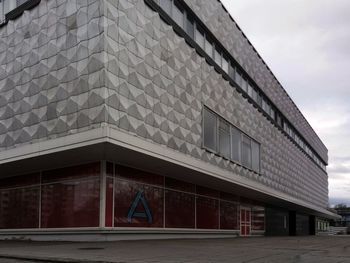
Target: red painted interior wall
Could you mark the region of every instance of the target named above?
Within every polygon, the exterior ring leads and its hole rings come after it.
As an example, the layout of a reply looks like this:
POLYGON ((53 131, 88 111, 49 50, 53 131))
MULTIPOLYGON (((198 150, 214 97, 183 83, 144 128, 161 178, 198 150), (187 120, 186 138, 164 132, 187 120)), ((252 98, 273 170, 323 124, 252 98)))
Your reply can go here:
MULTIPOLYGON (((231 194, 226 193, 165 177, 122 166, 116 165, 115 170, 114 219, 114 227, 121 227, 184 228, 238 230, 239 230, 239 204, 240 198, 231 194), (149 222, 148 217, 136 216, 130 219, 129 215, 132 203, 137 199, 137 193, 142 192, 152 216, 152 222, 149 222)), ((245 206, 252 207, 252 230, 264 230, 264 208, 255 204, 252 201, 244 199, 245 206)), ((141 202, 137 202, 137 206, 135 211, 144 214, 145 208, 141 202)))
MULTIPOLYGON (((265 230, 265 215, 264 208, 250 201, 237 196, 166 177, 122 166, 107 163, 105 223, 106 227, 123 227, 211 229, 240 230, 239 202, 252 208, 251 217, 251 230, 265 230), (144 203, 145 201, 149 214, 147 214, 144 203), (132 210, 132 204, 136 205, 132 210)), ((2 179, 0 181, 0 229, 54 228, 98 227, 100 210, 100 183, 101 165, 99 161, 95 163, 88 164, 2 179)))
POLYGON ((84 227, 95 227, 99 226, 100 175, 100 163, 95 163, 72 167, 38 173, 20 176, 0 180, 0 229, 14 229, 35 228, 39 228, 39 215, 41 218, 41 228, 84 227))

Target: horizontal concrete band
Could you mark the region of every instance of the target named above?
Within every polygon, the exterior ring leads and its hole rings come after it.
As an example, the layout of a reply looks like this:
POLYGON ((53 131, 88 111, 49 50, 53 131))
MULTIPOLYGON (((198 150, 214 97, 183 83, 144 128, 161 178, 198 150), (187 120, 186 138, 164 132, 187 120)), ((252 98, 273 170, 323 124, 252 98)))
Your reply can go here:
POLYGON ((121 147, 125 149, 133 151, 192 170, 222 181, 231 183, 250 190, 290 203, 315 212, 319 216, 332 219, 340 217, 339 216, 323 208, 310 204, 268 187, 213 165, 178 152, 169 148, 163 147, 118 130, 112 128, 108 126, 102 127, 64 137, 36 143, 0 152, 0 165, 12 163, 31 158, 37 158, 46 155, 94 145, 106 143, 121 147))
MULTIPOLYGON (((70 229, 59 229, 13 230, 4 230, 0 231, 0 240, 20 240, 47 241, 86 241, 90 242, 97 241, 107 241, 130 240, 138 240, 143 239, 145 240, 156 239, 199 238, 230 238, 239 236, 239 230, 223 230, 179 229, 133 228, 89 228, 77 229, 72 228, 70 229)), ((252 231, 251 236, 260 236, 264 235, 264 232, 258 231, 252 231)))
MULTIPOLYGON (((43 234, 41 235, 49 234, 47 235, 56 234, 223 234, 228 235, 235 234, 239 233, 239 230, 208 229, 203 229, 169 228, 154 228, 132 227, 105 227, 101 228, 97 227, 86 227, 80 228, 61 228, 39 229, 22 229, 4 230, 0 230, 0 235, 6 235, 10 234, 13 235, 26 233, 27 234, 43 234)), ((264 233, 264 231, 256 231, 252 230, 253 233, 264 233)))

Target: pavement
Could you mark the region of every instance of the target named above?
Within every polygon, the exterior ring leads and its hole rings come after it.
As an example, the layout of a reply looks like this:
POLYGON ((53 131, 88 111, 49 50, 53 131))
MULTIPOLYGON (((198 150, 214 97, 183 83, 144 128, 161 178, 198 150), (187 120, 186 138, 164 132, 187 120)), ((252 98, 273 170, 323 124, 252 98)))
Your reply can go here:
POLYGON ((75 263, 80 262, 97 263, 123 263, 132 262, 143 263, 150 262, 154 263, 159 262, 173 263, 178 262, 201 262, 274 263, 286 263, 290 262, 297 263, 303 262, 312 263, 350 263, 350 236, 329 236, 324 237, 264 237, 221 239, 193 239, 128 241, 88 243, 50 242, 32 242, 0 241, 0 262, 12 263, 65 262, 75 263))

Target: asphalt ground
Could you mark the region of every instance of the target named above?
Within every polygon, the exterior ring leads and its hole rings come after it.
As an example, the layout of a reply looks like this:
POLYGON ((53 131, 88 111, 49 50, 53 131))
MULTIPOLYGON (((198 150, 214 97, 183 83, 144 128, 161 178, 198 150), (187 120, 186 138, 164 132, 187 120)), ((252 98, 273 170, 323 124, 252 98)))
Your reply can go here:
POLYGON ((50 242, 30 242, 0 241, 0 262, 12 263, 55 262, 103 262, 107 263, 146 262, 202 262, 249 262, 284 263, 288 262, 327 263, 350 263, 350 236, 328 236, 326 237, 266 237, 219 239, 187 239, 165 240, 148 240, 88 243, 50 242))

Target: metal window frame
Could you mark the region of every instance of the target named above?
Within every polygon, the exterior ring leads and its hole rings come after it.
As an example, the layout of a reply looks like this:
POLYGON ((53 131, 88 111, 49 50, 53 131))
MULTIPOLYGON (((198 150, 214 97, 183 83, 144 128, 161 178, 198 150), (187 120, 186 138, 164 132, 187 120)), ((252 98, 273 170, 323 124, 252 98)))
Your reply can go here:
POLYGON ((18 6, 17 7, 6 14, 5 13, 6 24, 9 20, 13 20, 20 16, 25 10, 28 10, 33 8, 41 2, 41 0, 29 0, 18 6))
POLYGON ((218 117, 216 113, 215 115, 215 112, 204 106, 202 112, 202 148, 206 149, 208 151, 212 152, 216 154, 219 154, 218 147, 218 138, 218 117), (211 148, 205 145, 205 128, 204 130, 205 124, 205 111, 209 112, 211 114, 215 117, 215 127, 216 125, 215 133, 215 137, 214 135, 215 141, 214 145, 215 144, 214 148, 216 149, 211 149, 211 148))

